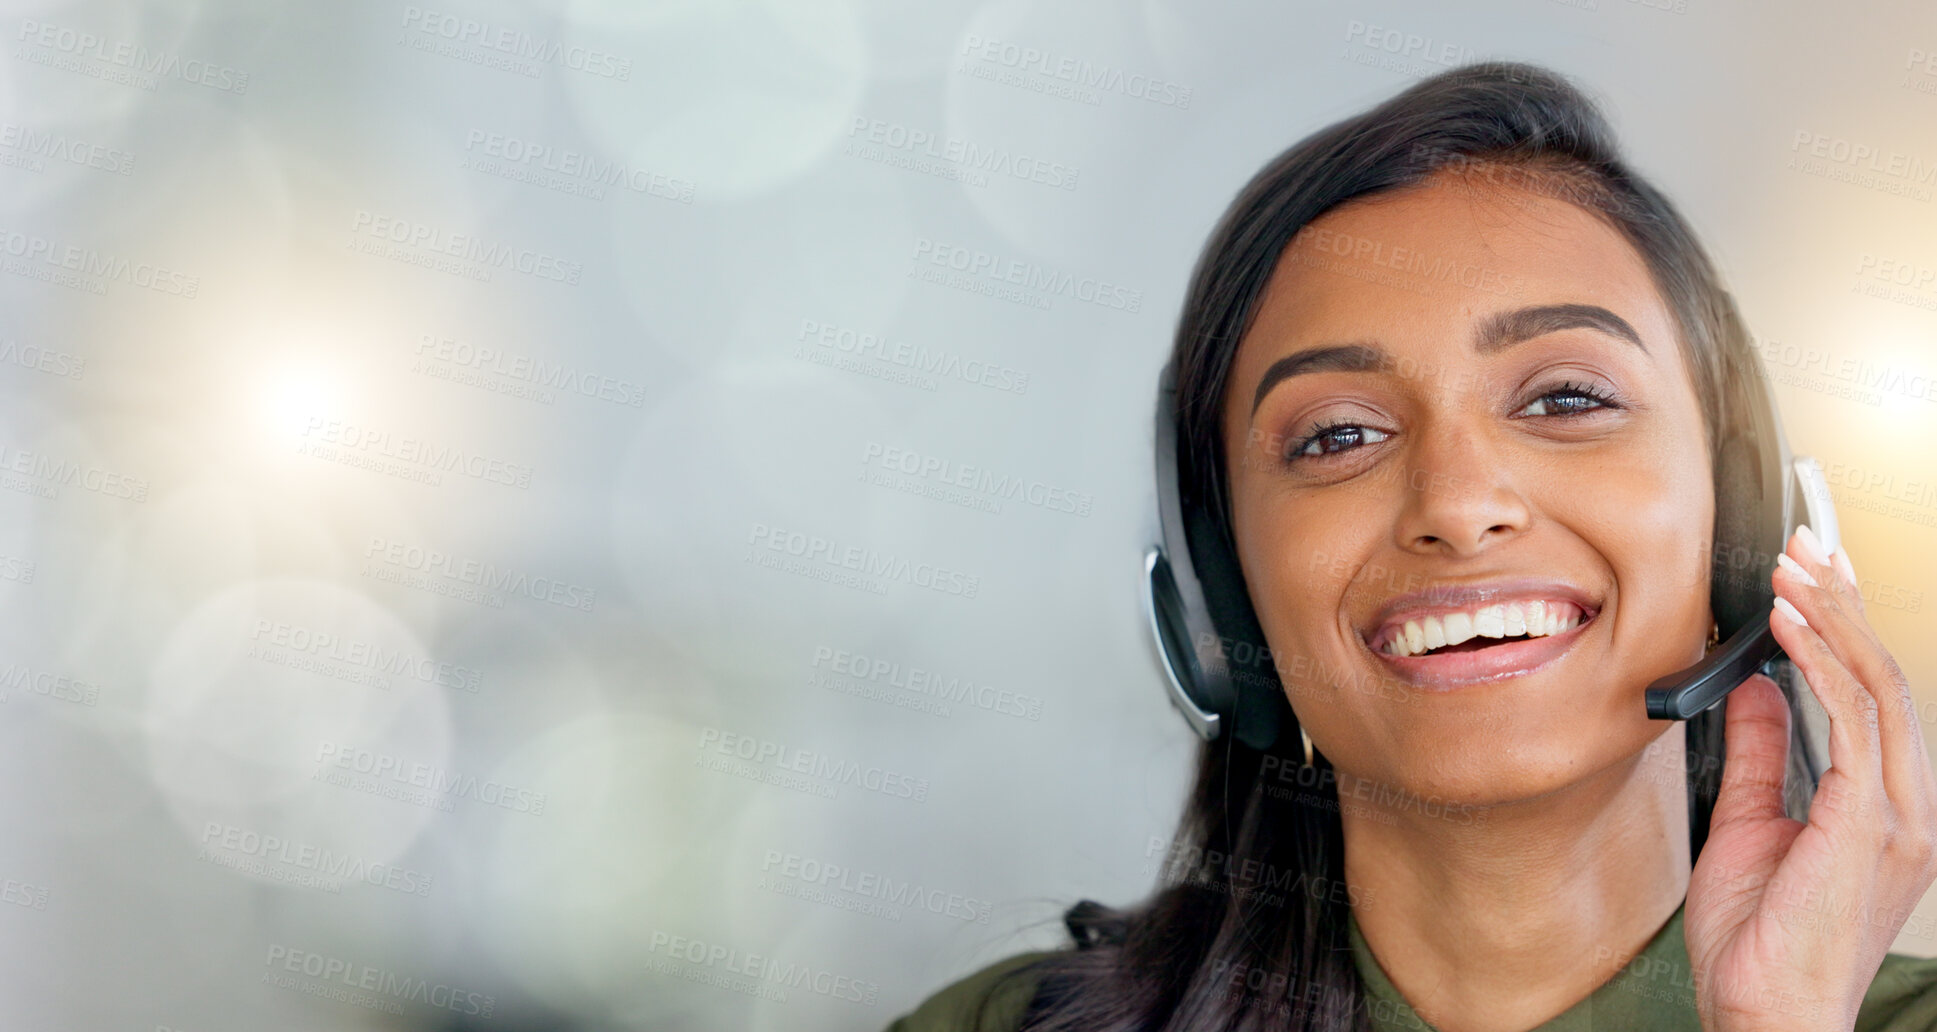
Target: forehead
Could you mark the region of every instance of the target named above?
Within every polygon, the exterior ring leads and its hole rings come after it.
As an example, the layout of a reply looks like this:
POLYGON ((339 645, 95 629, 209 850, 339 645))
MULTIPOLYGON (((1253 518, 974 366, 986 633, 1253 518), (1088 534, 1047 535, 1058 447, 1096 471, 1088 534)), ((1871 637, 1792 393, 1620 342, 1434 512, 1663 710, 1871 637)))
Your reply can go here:
POLYGON ((1304 227, 1279 258, 1234 366, 1231 396, 1240 395, 1274 359, 1300 347, 1323 342, 1371 340, 1390 351, 1453 358, 1468 353, 1473 325, 1492 312, 1533 304, 1578 303, 1605 306, 1631 323, 1655 355, 1672 354, 1679 334, 1640 254, 1603 218, 1563 198, 1513 186, 1442 175, 1420 186, 1359 198, 1331 210, 1304 227))

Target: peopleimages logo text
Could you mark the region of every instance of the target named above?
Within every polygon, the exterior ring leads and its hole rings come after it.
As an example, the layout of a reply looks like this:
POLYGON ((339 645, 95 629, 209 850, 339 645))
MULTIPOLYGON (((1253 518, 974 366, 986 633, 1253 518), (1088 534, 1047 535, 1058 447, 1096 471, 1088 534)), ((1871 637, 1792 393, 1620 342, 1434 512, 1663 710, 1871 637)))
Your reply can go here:
POLYGON ((750 549, 760 548, 810 563, 817 563, 890 581, 906 583, 965 598, 976 598, 981 577, 857 545, 848 545, 817 535, 754 523, 746 541, 750 549))
POLYGON ((426 224, 360 209, 352 217, 352 235, 417 249, 425 253, 465 261, 486 269, 509 269, 538 278, 577 285, 583 272, 582 263, 535 250, 487 240, 473 234, 454 233, 426 224))
POLYGON ((316 757, 320 773, 333 767, 382 781, 387 780, 441 795, 465 798, 521 813, 542 816, 548 799, 547 794, 468 774, 462 774, 422 761, 408 761, 398 756, 330 741, 319 742, 316 757))
POLYGON ((595 589, 453 555, 411 544, 378 537, 372 538, 364 553, 364 558, 397 568, 479 587, 489 591, 519 596, 590 612, 597 598, 595 589))
POLYGON ((351 882, 360 881, 416 896, 427 896, 435 879, 432 875, 395 864, 369 860, 353 854, 336 852, 326 847, 212 821, 206 823, 201 842, 204 853, 231 860, 243 858, 284 865, 293 869, 351 882))
POLYGON ((480 1018, 490 1018, 495 1007, 495 997, 448 984, 406 975, 369 964, 278 944, 269 945, 265 958, 266 977, 279 968, 328 983, 334 983, 390 1000, 413 1002, 480 1018))
POLYGON ((1142 291, 1090 277, 1079 277, 1042 264, 1000 256, 977 249, 922 237, 917 239, 912 256, 917 268, 924 264, 942 267, 972 278, 981 278, 1049 296, 1061 296, 1134 314, 1141 312, 1142 291))
POLYGON ((1058 189, 1072 190, 1077 187, 1080 169, 1031 154, 982 146, 973 142, 950 136, 937 136, 929 131, 894 122, 857 115, 852 118, 848 133, 850 137, 892 150, 904 151, 955 164, 962 168, 1036 183, 1058 189))
POLYGON ((633 60, 615 54, 553 39, 538 37, 518 28, 410 5, 403 9, 402 26, 425 36, 482 48, 537 63, 555 65, 591 75, 621 81, 629 81, 633 60))
POLYGON ((965 37, 960 53, 968 58, 1021 72, 1032 73, 1103 93, 1114 93, 1164 106, 1186 108, 1190 106, 1193 91, 1190 87, 1067 54, 1061 54, 1031 46, 971 34, 965 37))
POLYGON ((750 762, 754 765, 816 778, 837 785, 849 785, 888 796, 926 802, 930 786, 927 778, 836 757, 830 755, 716 727, 703 727, 698 740, 698 751, 702 758, 709 752, 750 762))

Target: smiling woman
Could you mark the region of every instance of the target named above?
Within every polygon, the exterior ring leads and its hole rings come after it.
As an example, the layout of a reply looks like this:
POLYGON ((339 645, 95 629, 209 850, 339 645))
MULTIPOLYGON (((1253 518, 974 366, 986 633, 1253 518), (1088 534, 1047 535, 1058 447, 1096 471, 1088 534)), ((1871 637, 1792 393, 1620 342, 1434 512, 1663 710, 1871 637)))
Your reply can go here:
POLYGON ((1248 183, 1212 236, 1191 285, 1166 381, 1174 386, 1178 487, 1236 567, 1201 569, 1218 628, 1254 625, 1267 681, 1289 710, 1208 740, 1161 887, 1143 904, 1117 910, 1084 900, 1066 913, 1071 948, 1011 958, 938 993, 891 1030, 1280 1030, 1832 1029, 1899 1032, 1937 1027, 1937 963, 1886 953, 1937 871, 1937 792, 1905 679, 1867 623, 1847 556, 1827 554, 1803 526, 1779 562, 1768 628, 1786 654, 1689 722, 1649 720, 1643 688, 1704 659, 1733 592, 1717 575, 1718 483, 1742 457, 1730 441, 1760 372, 1729 295, 1674 206, 1623 163, 1595 107, 1557 75, 1527 65, 1484 63, 1443 74, 1291 148, 1248 183), (1801 699, 1812 690, 1828 718, 1828 770, 1811 750, 1801 699))

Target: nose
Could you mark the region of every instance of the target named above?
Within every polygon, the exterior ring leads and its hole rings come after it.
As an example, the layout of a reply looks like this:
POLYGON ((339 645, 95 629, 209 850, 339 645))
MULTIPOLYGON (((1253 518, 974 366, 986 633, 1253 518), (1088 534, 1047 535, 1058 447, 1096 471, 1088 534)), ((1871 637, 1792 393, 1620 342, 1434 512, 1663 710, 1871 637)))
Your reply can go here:
POLYGON ((1512 480, 1510 468, 1483 435, 1440 424, 1417 435, 1404 469, 1403 502, 1394 529, 1397 547, 1415 554, 1455 558, 1472 557, 1526 531, 1531 521, 1531 509, 1512 480))

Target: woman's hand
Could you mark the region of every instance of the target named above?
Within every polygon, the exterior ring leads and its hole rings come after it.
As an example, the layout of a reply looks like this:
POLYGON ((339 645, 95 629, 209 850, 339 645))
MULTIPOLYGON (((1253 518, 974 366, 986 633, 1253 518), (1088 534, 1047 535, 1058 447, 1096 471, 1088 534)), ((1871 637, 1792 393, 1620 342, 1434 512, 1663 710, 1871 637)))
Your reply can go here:
POLYGON ((1770 617, 1773 633, 1829 715, 1829 769, 1822 775, 1806 825, 1785 816, 1782 793, 1789 743, 1789 712, 1777 686, 1763 675, 1752 676, 1729 696, 1726 717, 1727 755, 1711 830, 1691 877, 1684 922, 1702 1027, 1709 1032, 1852 1029, 1857 1008, 1897 933, 1937 874, 1937 788, 1907 679, 1867 622, 1850 562, 1839 552, 1833 565, 1805 527, 1791 539, 1773 581, 1779 602, 1770 617))

